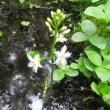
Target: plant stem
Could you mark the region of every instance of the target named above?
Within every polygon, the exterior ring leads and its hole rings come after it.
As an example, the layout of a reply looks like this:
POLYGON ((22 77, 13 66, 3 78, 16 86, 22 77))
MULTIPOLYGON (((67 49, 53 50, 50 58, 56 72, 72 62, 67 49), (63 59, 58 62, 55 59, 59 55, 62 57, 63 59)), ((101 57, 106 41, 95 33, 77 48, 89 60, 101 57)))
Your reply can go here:
POLYGON ((53 37, 53 41, 52 46, 50 52, 50 58, 53 59, 54 53, 54 49, 56 42, 56 32, 55 35, 53 37))
POLYGON ((57 28, 54 35, 53 34, 53 39, 52 46, 50 52, 50 57, 52 61, 52 67, 51 80, 51 84, 53 81, 52 82, 53 77, 54 67, 53 62, 54 64, 54 50, 56 43, 57 32, 57 28))

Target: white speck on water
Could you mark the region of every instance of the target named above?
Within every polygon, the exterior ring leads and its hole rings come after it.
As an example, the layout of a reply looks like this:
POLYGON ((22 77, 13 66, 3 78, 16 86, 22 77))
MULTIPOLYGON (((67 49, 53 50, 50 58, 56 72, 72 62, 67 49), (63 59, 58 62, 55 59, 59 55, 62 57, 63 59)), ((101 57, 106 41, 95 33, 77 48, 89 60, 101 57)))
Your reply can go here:
POLYGON ((4 105, 6 106, 3 106, 2 105, 1 110, 9 110, 9 105, 4 105))
POLYGON ((32 103, 30 104, 29 105, 31 109, 32 110, 42 110, 43 108, 43 103, 44 103, 42 99, 39 98, 40 94, 39 93, 36 97, 35 95, 29 97, 29 99, 30 99, 32 103))
POLYGON ((9 55, 10 55, 9 59, 13 64, 14 62, 17 58, 17 57, 16 53, 10 53, 9 55))

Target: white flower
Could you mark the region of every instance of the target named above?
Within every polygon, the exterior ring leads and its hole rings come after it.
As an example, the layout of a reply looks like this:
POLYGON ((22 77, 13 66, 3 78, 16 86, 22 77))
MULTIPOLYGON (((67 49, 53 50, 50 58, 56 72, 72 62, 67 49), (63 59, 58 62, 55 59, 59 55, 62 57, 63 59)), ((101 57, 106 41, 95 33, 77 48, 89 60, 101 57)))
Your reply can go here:
POLYGON ((70 29, 68 29, 64 31, 63 32, 64 35, 69 33, 70 31, 70 29))
POLYGON ((57 37, 56 42, 61 42, 62 43, 67 41, 68 39, 66 37, 65 38, 63 34, 57 34, 57 37))
POLYGON ((55 51, 55 54, 57 58, 54 64, 59 65, 59 64, 64 65, 68 64, 67 63, 67 57, 68 59, 71 55, 71 53, 70 52, 66 52, 67 50, 67 46, 65 44, 61 49, 61 51, 55 51))
POLYGON ((63 26, 61 29, 61 31, 63 31, 67 30, 67 26, 63 26))
POLYGON ((28 58, 30 62, 29 61, 28 67, 30 67, 34 70, 33 71, 37 73, 38 68, 42 68, 42 65, 40 63, 40 58, 39 54, 35 55, 33 59, 30 55, 27 55, 28 58))

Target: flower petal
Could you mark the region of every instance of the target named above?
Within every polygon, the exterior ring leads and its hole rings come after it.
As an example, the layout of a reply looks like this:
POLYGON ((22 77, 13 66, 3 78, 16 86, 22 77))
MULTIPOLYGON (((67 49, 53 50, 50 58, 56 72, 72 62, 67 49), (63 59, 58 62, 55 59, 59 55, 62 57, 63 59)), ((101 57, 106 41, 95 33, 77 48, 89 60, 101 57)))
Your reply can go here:
POLYGON ((29 55, 27 55, 27 56, 29 60, 29 61, 33 62, 35 60, 29 55))
POLYGON ((33 62, 29 62, 28 65, 28 67, 33 67, 34 63, 33 62))
POLYGON ((66 52, 64 55, 65 58, 69 58, 71 55, 71 53, 70 52, 66 52))
POLYGON ((67 47, 68 46, 64 45, 61 50, 61 53, 65 53, 67 49, 67 47))

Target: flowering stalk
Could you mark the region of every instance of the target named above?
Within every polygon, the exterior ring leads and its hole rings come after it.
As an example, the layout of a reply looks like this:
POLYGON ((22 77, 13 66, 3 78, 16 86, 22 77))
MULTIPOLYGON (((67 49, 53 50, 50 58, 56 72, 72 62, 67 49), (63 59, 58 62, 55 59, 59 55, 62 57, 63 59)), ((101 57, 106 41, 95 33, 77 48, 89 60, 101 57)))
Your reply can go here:
MULTIPOLYGON (((64 36, 70 32, 70 29, 67 28, 67 26, 63 26, 61 27, 62 24, 65 19, 65 14, 59 9, 58 8, 56 12, 51 11, 53 12, 51 12, 51 17, 50 18, 48 17, 46 22, 45 23, 48 28, 50 32, 52 37, 53 37, 53 40, 49 56, 52 62, 53 65, 54 64, 55 56, 55 46, 57 42, 61 42, 62 43, 67 41, 67 38, 64 36)), ((53 74, 55 67, 56 66, 52 65, 52 67, 51 80, 51 82, 53 78, 53 74)))

